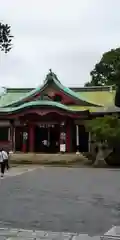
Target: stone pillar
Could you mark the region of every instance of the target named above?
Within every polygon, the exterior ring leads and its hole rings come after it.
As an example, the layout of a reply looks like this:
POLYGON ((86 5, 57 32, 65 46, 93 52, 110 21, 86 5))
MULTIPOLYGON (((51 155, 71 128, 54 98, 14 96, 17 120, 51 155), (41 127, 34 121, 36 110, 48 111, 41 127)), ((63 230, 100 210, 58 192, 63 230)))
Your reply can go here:
POLYGON ((34 152, 34 136, 35 132, 34 125, 32 124, 30 125, 29 126, 29 150, 30 152, 34 152))
POLYGON ((71 125, 69 122, 66 126, 66 151, 69 152, 71 151, 71 138, 70 134, 71 130, 71 125))
POLYGON ((76 154, 79 154, 79 125, 76 125, 76 154))
POLYGON ((61 153, 65 153, 66 151, 66 135, 65 126, 65 122, 62 122, 60 125, 60 151, 61 153))

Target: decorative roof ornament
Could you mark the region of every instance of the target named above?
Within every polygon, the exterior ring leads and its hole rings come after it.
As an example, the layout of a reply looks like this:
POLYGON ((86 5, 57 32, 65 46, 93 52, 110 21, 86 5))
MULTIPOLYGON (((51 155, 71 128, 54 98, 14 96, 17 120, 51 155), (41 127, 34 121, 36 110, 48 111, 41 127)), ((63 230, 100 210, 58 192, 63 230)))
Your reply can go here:
POLYGON ((6 87, 0 87, 0 97, 6 94, 7 92, 7 91, 6 87))
POLYGON ((52 69, 49 69, 50 75, 52 73, 52 69))
POLYGON ((48 73, 44 82, 44 83, 49 82, 53 82, 51 81, 57 80, 60 84, 60 82, 57 77, 57 76, 53 71, 52 73, 52 69, 49 69, 49 73, 48 73))

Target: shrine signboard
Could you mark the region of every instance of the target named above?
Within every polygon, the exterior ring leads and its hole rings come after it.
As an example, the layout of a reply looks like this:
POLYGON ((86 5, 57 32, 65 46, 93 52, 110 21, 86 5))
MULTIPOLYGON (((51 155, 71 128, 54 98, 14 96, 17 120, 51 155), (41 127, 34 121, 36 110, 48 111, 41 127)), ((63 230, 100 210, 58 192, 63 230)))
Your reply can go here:
POLYGON ((42 128, 54 128, 56 126, 53 124, 48 124, 44 123, 46 124, 39 124, 39 127, 42 128))

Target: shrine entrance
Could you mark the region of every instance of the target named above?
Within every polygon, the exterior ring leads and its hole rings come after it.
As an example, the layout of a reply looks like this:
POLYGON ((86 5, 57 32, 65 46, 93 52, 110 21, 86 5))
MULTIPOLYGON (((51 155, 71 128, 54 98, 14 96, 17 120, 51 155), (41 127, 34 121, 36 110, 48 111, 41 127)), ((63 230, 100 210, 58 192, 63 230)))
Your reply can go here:
POLYGON ((60 128, 59 124, 39 124, 41 125, 36 125, 35 130, 35 147, 34 145, 35 152, 52 153, 56 153, 60 151, 59 143, 60 133, 60 128))

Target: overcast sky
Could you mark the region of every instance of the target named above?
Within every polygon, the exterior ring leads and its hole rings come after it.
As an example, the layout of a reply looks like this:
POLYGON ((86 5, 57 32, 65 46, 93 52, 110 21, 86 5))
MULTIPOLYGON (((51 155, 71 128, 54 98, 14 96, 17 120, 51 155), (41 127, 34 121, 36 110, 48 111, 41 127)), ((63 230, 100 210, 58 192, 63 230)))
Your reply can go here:
POLYGON ((15 36, 13 50, 6 55, 1 54, 0 63, 0 86, 23 87, 35 87, 42 83, 50 67, 57 74, 61 82, 68 86, 82 86, 87 81, 91 79, 89 74, 97 61, 99 61, 103 52, 116 47, 120 46, 120 0, 50 0, 0 0, 0 20, 11 25, 12 29, 12 34, 15 36))

